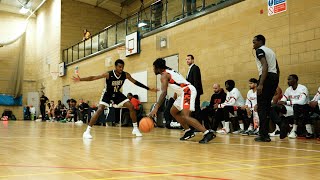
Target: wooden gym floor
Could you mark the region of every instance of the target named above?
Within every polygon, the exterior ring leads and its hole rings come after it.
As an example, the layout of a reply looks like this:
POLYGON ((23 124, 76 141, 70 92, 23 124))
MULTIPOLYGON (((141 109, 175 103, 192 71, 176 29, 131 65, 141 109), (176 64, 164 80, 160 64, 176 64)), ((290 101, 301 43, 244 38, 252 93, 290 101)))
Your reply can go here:
POLYGON ((271 143, 255 143, 252 137, 247 137, 235 135, 220 135, 208 144, 199 144, 198 142, 202 136, 201 133, 188 141, 179 141, 179 137, 183 134, 180 130, 156 129, 140 138, 131 135, 131 128, 126 128, 95 126, 91 132, 95 139, 83 141, 82 134, 87 125, 78 126, 74 124, 49 122, 12 121, 8 122, 0 121, 0 179, 43 180, 64 179, 68 180, 99 179, 150 179, 154 180, 171 179, 213 179, 218 180, 241 179, 313 179, 320 179, 320 141, 300 139, 279 140, 279 138, 273 138, 271 143))

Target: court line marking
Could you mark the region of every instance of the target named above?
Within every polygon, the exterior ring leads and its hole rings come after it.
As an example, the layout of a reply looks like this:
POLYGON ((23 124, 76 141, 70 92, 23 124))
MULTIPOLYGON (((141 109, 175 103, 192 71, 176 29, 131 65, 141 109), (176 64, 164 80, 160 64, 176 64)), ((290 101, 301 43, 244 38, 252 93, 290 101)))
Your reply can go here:
POLYGON ((81 170, 79 169, 88 170, 103 170, 99 168, 88 168, 76 167, 60 166, 42 166, 28 165, 16 164, 18 165, 8 164, 0 164, 0 166, 5 167, 15 167, 20 168, 18 167, 25 168, 43 168, 58 169, 77 169, 81 170))
POLYGON ((224 145, 239 146, 244 146, 255 147, 270 148, 282 149, 293 150, 300 151, 315 152, 320 153, 320 150, 305 149, 297 148, 281 147, 277 146, 273 146, 267 145, 269 146, 263 146, 255 144, 250 145, 248 144, 237 144, 223 143, 219 143, 215 142, 215 144, 220 145, 224 145))
POLYGON ((235 161, 234 160, 226 161, 222 161, 216 162, 218 161, 213 162, 197 163, 174 164, 161 165, 157 166, 139 166, 135 167, 115 168, 111 169, 91 170, 86 170, 70 171, 60 172, 40 173, 21 174, 15 175, 10 175, 0 176, 0 178, 16 177, 23 176, 31 176, 48 175, 61 174, 78 173, 93 172, 104 171, 121 170, 140 169, 160 168, 167 167, 174 167, 196 165, 205 165, 234 163, 248 162, 263 161, 283 160, 290 159, 302 159, 319 158, 319 156, 299 156, 301 157, 293 156, 295 157, 275 158, 274 158, 254 159, 250 160, 247 159, 235 161))
MULTIPOLYGON (((69 140, 78 139, 83 139, 80 137, 75 137, 71 138, 67 137, 63 138, 59 137, 53 137, 49 138, 45 137, 0 137, 0 139, 35 139, 33 138, 42 139, 60 139, 64 140, 71 139, 69 140)), ((316 140, 298 139, 293 143, 298 144, 310 144, 316 146, 320 146, 320 143, 316 140), (300 141, 308 141, 306 142, 298 142, 300 141)), ((172 136, 160 135, 152 135, 148 137, 166 137, 173 138, 172 136)), ((278 140, 280 141, 274 141, 272 142, 284 143, 288 144, 291 141, 278 140)), ((248 140, 252 139, 251 136, 246 136, 242 137, 244 140, 248 140)), ((237 136, 229 136, 229 138, 235 139, 239 139, 239 137, 237 136)), ((133 137, 129 135, 130 133, 127 135, 129 136, 123 136, 129 138, 133 138, 133 137)), ((198 142, 192 141, 188 141, 187 142, 192 143, 196 143, 198 142)), ((120 139, 109 139, 109 140, 113 141, 112 140, 116 141, 120 139)), ((226 137, 220 135, 216 137, 220 137, 218 138, 226 137)), ((215 141, 212 141, 213 144, 215 144, 215 141)), ((148 141, 148 139, 144 140, 147 141, 148 141)), ((122 134, 117 134, 120 135, 122 134)), ((167 139, 166 142, 168 141, 167 139)), ((319 152, 320 152, 320 151, 316 151, 319 152)), ((60 130, 59 128, 58 130, 60 130)), ((104 132, 103 134, 105 134, 104 132)), ((153 139, 152 141, 154 141, 153 139)))
MULTIPOLYGON (((172 176, 180 176, 192 178, 198 178, 207 179, 222 180, 230 180, 232 179, 218 178, 211 177, 205 176, 196 176, 184 174, 176 174, 172 176)), ((113 170, 111 171, 122 172, 130 172, 135 173, 150 174, 166 174, 168 173, 156 172, 148 172, 142 171, 126 170, 113 170)))
POLYGON ((120 179, 145 178, 152 177, 171 176, 177 176, 187 174, 191 174, 210 173, 219 172, 238 171, 249 170, 262 169, 266 169, 282 167, 293 167, 311 165, 320 164, 320 162, 315 162, 313 163, 309 163, 293 164, 271 165, 273 166, 258 166, 250 168, 251 167, 243 168, 235 168, 221 169, 209 171, 208 171, 187 172, 183 173, 185 174, 175 173, 156 174, 150 175, 130 176, 114 177, 110 178, 106 178, 92 179, 93 180, 101 180, 116 179, 120 179))

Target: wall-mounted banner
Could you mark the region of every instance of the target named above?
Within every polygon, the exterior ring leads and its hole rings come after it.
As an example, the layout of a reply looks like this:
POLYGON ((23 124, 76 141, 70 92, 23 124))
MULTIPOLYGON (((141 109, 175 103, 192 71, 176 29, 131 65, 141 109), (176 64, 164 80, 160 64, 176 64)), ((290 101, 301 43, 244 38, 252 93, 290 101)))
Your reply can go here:
POLYGON ((287 10, 287 0, 268 0, 268 16, 269 16, 283 12, 287 10))

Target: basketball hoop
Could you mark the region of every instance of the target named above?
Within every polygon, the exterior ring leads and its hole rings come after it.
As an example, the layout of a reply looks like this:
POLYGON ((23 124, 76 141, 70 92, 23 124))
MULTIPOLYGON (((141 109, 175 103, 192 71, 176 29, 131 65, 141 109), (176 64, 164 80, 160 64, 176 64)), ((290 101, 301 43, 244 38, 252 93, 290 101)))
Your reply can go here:
POLYGON ((129 53, 132 54, 133 49, 129 48, 128 49, 129 53))
POLYGON ((51 76, 53 80, 57 80, 57 78, 59 74, 59 72, 50 72, 51 76))
POLYGON ((125 52, 126 48, 125 46, 122 46, 117 48, 117 52, 119 56, 120 59, 125 59, 126 57, 126 50, 125 52))

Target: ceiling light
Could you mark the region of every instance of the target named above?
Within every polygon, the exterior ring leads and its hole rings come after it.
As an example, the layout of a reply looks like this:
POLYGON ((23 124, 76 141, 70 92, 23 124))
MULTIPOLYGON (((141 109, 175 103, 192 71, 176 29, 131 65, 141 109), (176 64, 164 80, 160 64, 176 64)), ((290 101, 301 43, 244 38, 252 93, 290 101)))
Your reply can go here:
POLYGON ((148 24, 143 21, 142 21, 138 23, 138 26, 139 28, 147 25, 148 24))
POLYGON ((18 11, 22 14, 25 14, 29 12, 29 9, 23 7, 18 11))

